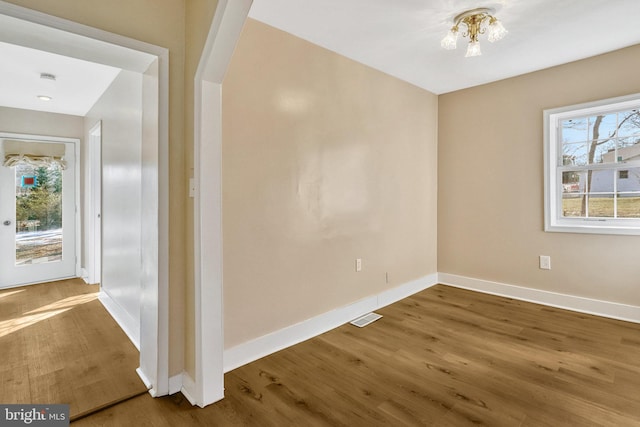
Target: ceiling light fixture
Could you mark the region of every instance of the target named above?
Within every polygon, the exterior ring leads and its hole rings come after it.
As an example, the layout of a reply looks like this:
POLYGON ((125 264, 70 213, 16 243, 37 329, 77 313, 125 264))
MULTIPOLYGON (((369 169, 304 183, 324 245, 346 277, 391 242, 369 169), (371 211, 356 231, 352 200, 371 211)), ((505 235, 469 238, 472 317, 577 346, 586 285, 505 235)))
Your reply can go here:
POLYGON ((479 34, 483 34, 488 31, 487 37, 490 42, 494 42, 503 38, 507 33, 507 31, 498 19, 493 16, 495 9, 491 8, 476 8, 459 14, 453 18, 453 26, 442 40, 440 45, 445 49, 455 49, 459 32, 459 25, 463 24, 467 27, 467 31, 462 34, 463 37, 469 37, 469 43, 465 57, 480 56, 481 52, 478 38, 479 34), (488 25, 484 25, 488 20, 488 25))
POLYGON ((52 99, 52 97, 44 95, 38 95, 37 98, 43 101, 51 101, 52 99))

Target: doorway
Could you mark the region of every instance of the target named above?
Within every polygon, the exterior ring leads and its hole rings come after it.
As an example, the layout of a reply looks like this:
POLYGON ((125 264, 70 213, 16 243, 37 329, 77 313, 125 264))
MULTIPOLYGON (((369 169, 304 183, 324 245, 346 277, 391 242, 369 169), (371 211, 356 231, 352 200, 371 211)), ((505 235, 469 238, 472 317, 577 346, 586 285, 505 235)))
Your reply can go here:
POLYGON ((76 155, 79 141, 65 138, 31 136, 18 134, 0 133, 0 142, 3 154, 0 169, 0 222, 0 289, 66 278, 75 277, 77 270, 77 232, 79 227, 76 204, 78 197, 76 155))
MULTIPOLYGON (((142 171, 139 184, 141 202, 144 209, 134 225, 140 230, 141 255, 138 265, 143 277, 134 285, 138 287, 139 312, 140 362, 137 372, 154 396, 168 394, 168 182, 168 51, 160 47, 89 27, 0 1, 0 25, 3 29, 0 35, 1 42, 77 59, 83 61, 97 63, 139 74, 143 82, 142 104, 144 108, 143 115, 142 148, 140 162, 142 171)), ((84 141, 89 140, 85 133, 84 141)))

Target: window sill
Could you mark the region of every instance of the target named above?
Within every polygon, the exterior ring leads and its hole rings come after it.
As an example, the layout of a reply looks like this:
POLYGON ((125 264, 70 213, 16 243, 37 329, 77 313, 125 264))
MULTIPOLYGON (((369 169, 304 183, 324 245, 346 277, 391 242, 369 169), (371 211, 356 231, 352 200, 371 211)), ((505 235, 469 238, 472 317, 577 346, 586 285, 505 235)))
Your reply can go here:
POLYGON ((618 235, 629 235, 631 236, 640 235, 640 226, 619 225, 621 224, 619 222, 614 224, 609 220, 603 219, 586 219, 582 220, 572 220, 568 222, 557 223, 545 226, 545 232, 555 232, 593 234, 618 235))

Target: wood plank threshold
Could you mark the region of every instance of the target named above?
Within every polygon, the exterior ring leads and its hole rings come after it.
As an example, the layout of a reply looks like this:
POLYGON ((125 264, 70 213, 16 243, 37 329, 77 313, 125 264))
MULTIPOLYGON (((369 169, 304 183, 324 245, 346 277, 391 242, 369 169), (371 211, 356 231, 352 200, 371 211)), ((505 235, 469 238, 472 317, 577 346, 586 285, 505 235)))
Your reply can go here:
POLYGON ((110 402, 104 404, 70 416, 70 422, 74 422, 114 406, 148 393, 148 390, 140 392, 134 392, 127 396, 123 396, 116 399, 110 402))

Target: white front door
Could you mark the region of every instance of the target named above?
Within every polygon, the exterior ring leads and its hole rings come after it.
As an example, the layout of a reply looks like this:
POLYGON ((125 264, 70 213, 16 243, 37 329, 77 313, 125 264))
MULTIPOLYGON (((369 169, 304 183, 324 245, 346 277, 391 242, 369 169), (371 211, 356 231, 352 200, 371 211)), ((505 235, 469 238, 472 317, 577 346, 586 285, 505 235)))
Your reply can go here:
POLYGON ((22 135, 0 134, 0 143, 3 149, 0 161, 0 288, 44 282, 76 276, 76 186, 75 141, 68 139, 39 137, 35 139, 22 135), (23 160, 19 160, 19 155, 14 155, 11 167, 3 165, 8 154, 6 150, 10 143, 15 152, 17 146, 24 145, 23 160), (49 147, 63 153, 64 167, 58 162, 49 162, 45 159, 49 147), (30 155, 31 146, 43 152, 30 155), (31 161, 25 161, 24 157, 29 157, 31 161), (39 153, 39 161, 34 161, 39 153))

